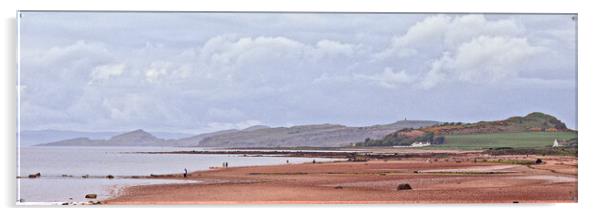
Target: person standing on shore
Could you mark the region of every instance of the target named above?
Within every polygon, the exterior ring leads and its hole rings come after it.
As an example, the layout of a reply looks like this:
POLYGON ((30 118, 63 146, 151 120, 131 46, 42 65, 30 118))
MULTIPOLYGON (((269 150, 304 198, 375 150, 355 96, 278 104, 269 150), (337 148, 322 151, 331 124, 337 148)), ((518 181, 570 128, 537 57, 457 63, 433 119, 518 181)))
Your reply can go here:
POLYGON ((187 176, 187 169, 185 167, 184 172, 185 170, 184 175, 185 179, 187 176))

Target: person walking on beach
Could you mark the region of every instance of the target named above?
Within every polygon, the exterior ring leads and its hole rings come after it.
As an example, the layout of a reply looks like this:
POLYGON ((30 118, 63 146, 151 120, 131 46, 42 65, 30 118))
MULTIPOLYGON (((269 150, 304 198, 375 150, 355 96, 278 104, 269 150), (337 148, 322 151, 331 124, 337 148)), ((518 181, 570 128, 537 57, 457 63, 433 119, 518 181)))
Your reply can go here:
POLYGON ((225 166, 227 169, 228 165, 228 162, 225 162, 225 166))
POLYGON ((187 176, 187 169, 185 167, 184 172, 185 170, 184 175, 185 179, 187 176))

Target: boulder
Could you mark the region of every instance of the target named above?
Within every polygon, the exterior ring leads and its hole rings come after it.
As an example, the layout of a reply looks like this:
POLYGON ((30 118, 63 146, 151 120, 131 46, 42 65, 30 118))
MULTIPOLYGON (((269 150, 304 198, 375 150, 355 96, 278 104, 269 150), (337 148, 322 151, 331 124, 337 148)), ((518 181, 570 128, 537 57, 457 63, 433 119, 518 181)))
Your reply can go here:
POLYGON ((85 198, 90 199, 96 199, 97 198, 97 194, 87 194, 86 193, 85 198))
POLYGON ((397 187, 398 192, 400 190, 412 190, 412 188, 409 184, 405 183, 401 184, 400 183, 397 187))
POLYGON ((111 179, 115 178, 114 177, 113 175, 109 175, 107 176, 106 177, 106 178, 111 179))

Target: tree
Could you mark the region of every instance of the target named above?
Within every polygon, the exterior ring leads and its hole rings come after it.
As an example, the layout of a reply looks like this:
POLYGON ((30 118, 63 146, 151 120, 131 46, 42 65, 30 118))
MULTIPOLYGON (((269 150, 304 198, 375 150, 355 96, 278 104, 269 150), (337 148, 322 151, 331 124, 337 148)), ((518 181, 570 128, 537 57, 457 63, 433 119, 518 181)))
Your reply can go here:
POLYGON ((434 137, 432 144, 444 144, 445 142, 445 137, 443 136, 436 136, 438 137, 434 137))

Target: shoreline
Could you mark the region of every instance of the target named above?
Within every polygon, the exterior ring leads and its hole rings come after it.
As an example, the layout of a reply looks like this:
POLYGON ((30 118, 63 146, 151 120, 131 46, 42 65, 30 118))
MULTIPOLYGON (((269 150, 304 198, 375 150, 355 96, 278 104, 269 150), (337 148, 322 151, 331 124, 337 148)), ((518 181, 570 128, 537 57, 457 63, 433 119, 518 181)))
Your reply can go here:
MULTIPOLYGON (((50 205, 58 202, 75 203, 102 200, 115 196, 115 188, 136 185, 175 183, 183 183, 182 179, 162 180, 167 174, 176 173, 183 173, 185 168, 190 172, 198 170, 207 170, 211 167, 219 166, 225 162, 229 162, 230 167, 235 166, 267 165, 274 164, 284 164, 288 159, 292 163, 311 162, 312 158, 297 158, 263 157, 245 158, 232 155, 161 155, 121 154, 138 151, 156 151, 187 150, 176 148, 149 149, 145 148, 100 148, 96 149, 78 148, 28 148, 23 151, 27 162, 18 167, 20 172, 15 175, 16 180, 20 186, 17 192, 16 203, 46 202, 50 205), (97 199, 85 197, 89 195, 97 194, 97 199)), ((332 160, 316 158, 315 161, 332 160)))
POLYGON ((412 158, 444 158, 452 156, 463 156, 479 154, 485 150, 473 150, 469 151, 457 150, 439 150, 412 148, 402 149, 391 149, 381 148, 379 149, 365 149, 343 150, 275 150, 253 149, 229 149, 207 150, 194 150, 172 151, 135 152, 130 152, 133 154, 179 154, 188 155, 192 154, 211 155, 237 155, 243 157, 288 157, 311 158, 348 159, 348 161, 363 161, 379 159, 382 160, 398 160, 412 158))
POLYGON ((166 184, 134 186, 125 187, 119 195, 102 201, 103 204, 127 205, 132 204, 335 204, 384 204, 395 203, 418 204, 453 203, 463 204, 476 203, 540 203, 577 202, 577 158, 569 156, 527 156, 523 155, 503 156, 490 156, 472 152, 464 154, 456 154, 438 159, 422 155, 409 157, 369 158, 365 161, 357 160, 294 164, 269 165, 223 168, 192 172, 187 179, 180 174, 165 175, 160 178, 212 181, 216 183, 190 184, 166 184), (396 190, 397 185, 406 183, 412 186, 411 190, 396 190), (539 158, 543 159, 543 164, 527 164, 528 161, 534 161, 539 158))

